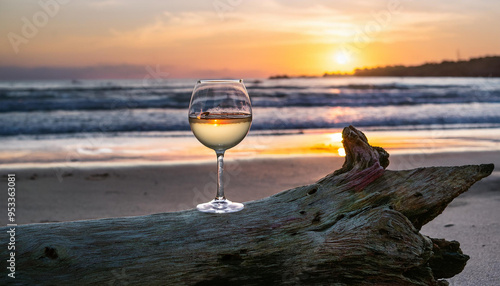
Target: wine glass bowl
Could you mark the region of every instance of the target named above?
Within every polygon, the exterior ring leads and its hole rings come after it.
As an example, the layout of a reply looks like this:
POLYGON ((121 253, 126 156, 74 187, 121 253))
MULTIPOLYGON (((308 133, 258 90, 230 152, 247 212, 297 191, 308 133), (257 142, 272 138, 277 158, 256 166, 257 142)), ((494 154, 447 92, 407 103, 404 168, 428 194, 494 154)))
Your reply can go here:
POLYGON ((232 202, 225 198, 222 176, 223 172, 223 159, 225 151, 239 144, 245 137, 250 129, 252 118, 252 111, 250 99, 242 80, 200 80, 195 85, 191 99, 188 114, 189 121, 192 131, 195 136, 202 144, 216 152, 218 169, 217 192, 216 197, 212 201, 198 205, 197 209, 203 212, 222 213, 234 212, 244 209, 244 204, 232 202))

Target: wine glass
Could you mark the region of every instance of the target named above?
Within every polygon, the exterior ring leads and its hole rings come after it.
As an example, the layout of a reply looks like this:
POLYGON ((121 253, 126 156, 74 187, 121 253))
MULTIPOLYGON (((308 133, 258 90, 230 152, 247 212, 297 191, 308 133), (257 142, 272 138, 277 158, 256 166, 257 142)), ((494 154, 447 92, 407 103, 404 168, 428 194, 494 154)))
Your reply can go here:
POLYGON ((218 172, 217 179, 217 192, 215 197, 212 201, 197 205, 198 211, 213 213, 227 213, 240 211, 244 208, 244 204, 229 201, 225 198, 223 180, 223 160, 225 151, 239 144, 245 137, 250 129, 252 118, 252 111, 250 99, 242 80, 199 80, 195 86, 191 98, 188 115, 191 129, 195 136, 202 144, 216 151, 217 159, 218 172))

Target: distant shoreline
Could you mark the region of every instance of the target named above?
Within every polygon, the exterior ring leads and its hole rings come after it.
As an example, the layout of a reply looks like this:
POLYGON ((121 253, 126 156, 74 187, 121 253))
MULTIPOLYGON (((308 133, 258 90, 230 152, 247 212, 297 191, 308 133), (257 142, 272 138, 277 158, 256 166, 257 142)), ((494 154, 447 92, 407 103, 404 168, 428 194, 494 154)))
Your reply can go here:
POLYGON ((487 57, 472 58, 468 60, 456 61, 443 61, 439 63, 427 63, 416 66, 406 66, 402 65, 366 68, 356 68, 353 73, 329 73, 325 72, 322 76, 311 76, 307 75, 291 76, 285 74, 269 76, 269 79, 313 78, 324 77, 500 77, 500 56, 485 56, 487 57))

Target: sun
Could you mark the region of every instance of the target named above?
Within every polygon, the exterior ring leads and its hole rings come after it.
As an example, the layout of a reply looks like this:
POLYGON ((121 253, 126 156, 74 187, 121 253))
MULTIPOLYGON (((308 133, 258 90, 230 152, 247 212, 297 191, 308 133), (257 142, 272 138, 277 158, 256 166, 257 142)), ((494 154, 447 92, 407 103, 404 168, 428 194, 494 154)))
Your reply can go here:
POLYGON ((340 51, 335 54, 335 60, 338 64, 343 65, 344 65, 350 62, 350 55, 343 51, 340 51))

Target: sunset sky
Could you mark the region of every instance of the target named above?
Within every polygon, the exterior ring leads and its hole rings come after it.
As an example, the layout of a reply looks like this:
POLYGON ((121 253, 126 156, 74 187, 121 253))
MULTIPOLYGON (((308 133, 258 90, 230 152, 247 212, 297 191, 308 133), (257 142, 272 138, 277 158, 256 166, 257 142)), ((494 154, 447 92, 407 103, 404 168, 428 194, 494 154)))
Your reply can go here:
POLYGON ((33 72, 45 71, 42 78, 67 77, 71 78, 128 77, 140 77, 148 66, 160 70, 173 78, 230 77, 265 77, 276 74, 300 75, 304 74, 319 75, 325 72, 350 71, 356 67, 401 64, 410 65, 433 61, 464 59, 481 56, 500 54, 500 0, 429 1, 401 0, 274 1, 232 0, 174 1, 154 0, 135 1, 129 0, 0 0, 0 79, 33 78, 33 72), (44 8, 38 3, 46 3, 44 8))

